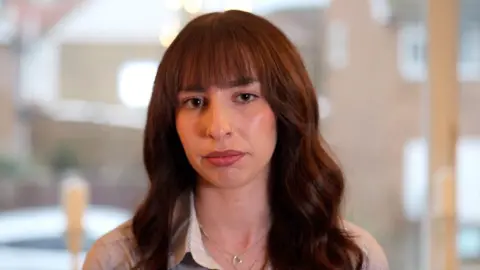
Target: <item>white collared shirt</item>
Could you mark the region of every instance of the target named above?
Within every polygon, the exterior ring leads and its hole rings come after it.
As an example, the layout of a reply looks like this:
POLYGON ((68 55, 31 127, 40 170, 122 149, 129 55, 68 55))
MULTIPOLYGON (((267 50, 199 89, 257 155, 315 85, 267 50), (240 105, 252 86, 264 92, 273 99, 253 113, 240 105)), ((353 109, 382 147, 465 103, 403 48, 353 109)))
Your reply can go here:
MULTIPOLYGON (((203 243, 200 227, 196 214, 192 194, 187 194, 178 200, 175 210, 176 214, 173 220, 173 231, 169 263, 169 269, 176 270, 205 269, 212 269, 221 270, 221 268, 209 254, 203 243)), ((97 240, 89 252, 82 269, 87 270, 131 270, 137 262, 135 250, 134 239, 131 229, 131 222, 127 222, 97 240)), ((383 250, 373 237, 367 232, 359 227, 344 221, 345 229, 355 237, 356 242, 364 249, 368 262, 365 266, 364 270, 387 270, 389 269, 387 260, 383 250)))
MULTIPOLYGON (((194 202, 193 193, 190 197, 190 210, 189 225, 187 235, 185 239, 185 250, 183 253, 183 255, 190 253, 195 261, 200 265, 208 269, 221 269, 220 265, 212 258, 204 245, 201 232, 200 225, 197 218, 194 202)), ((176 261, 175 264, 180 264, 182 261, 176 261)), ((171 265, 170 268, 174 268, 171 265)))

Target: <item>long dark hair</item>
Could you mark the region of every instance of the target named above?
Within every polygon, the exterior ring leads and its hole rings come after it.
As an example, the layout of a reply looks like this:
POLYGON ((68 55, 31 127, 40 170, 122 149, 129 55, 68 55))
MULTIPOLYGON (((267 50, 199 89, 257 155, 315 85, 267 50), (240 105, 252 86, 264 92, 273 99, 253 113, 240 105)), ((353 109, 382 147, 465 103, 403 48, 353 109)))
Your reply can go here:
POLYGON ((273 269, 361 269, 364 259, 361 249, 343 228, 340 211, 344 190, 344 177, 339 167, 326 150, 319 133, 319 112, 316 93, 299 54, 295 47, 281 31, 265 19, 249 13, 234 10, 201 15, 188 23, 165 52, 156 76, 145 129, 144 144, 144 162, 150 181, 150 188, 147 196, 133 218, 133 231, 140 260, 137 268, 150 270, 167 269, 175 204, 180 195, 194 188, 196 176, 186 157, 177 133, 175 123, 178 90, 193 84, 203 86, 217 85, 236 76, 256 77, 261 84, 263 93, 276 116, 278 140, 271 164, 269 200, 272 213, 272 224, 268 239, 268 257, 273 269))

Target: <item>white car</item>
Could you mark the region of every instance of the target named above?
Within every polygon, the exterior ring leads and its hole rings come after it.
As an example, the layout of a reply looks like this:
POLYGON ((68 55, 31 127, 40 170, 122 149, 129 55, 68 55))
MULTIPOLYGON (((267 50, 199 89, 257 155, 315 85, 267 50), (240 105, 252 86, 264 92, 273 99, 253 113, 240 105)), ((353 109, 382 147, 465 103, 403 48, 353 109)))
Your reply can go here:
MULTIPOLYGON (((64 238, 66 221, 64 213, 61 207, 37 207, 33 208, 23 209, 4 212, 0 212, 0 270, 71 270, 73 261, 71 256, 67 250, 64 238)), ((132 215, 130 211, 106 206, 91 205, 87 209, 84 218, 85 235, 84 242, 84 247, 78 262, 80 266, 83 262, 85 257, 86 251, 90 248, 94 241, 104 234, 130 219, 132 215)))

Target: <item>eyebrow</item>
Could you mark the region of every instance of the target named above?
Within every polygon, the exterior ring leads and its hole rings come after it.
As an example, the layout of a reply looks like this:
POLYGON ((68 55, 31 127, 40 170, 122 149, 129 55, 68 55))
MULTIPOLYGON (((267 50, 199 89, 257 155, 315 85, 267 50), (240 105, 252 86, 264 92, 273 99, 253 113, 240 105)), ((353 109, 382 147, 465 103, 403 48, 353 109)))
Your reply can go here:
MULTIPOLYGON (((257 81, 259 81, 258 80, 252 77, 242 76, 234 80, 228 81, 226 83, 218 85, 219 87, 224 88, 230 88, 244 86, 251 84, 257 81)), ((205 92, 206 90, 207 89, 203 86, 199 84, 191 84, 193 85, 189 85, 180 91, 191 92, 205 92)))

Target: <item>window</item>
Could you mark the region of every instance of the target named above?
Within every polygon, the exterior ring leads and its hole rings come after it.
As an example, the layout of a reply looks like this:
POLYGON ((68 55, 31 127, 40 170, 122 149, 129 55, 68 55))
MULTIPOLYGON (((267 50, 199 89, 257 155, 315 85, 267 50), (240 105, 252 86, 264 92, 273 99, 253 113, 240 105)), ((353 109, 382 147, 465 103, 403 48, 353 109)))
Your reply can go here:
POLYGON ((15 19, 16 11, 14 7, 12 6, 8 6, 6 5, 4 0, 0 0, 0 44, 8 44, 13 37, 15 33, 16 29, 15 28, 15 19))
POLYGON ((401 75, 406 79, 410 81, 423 81, 426 77, 426 35, 424 27, 419 24, 413 24, 402 27, 399 32, 398 43, 398 61, 401 75))
MULTIPOLYGON (((458 249, 460 257, 467 260, 475 260, 480 259, 480 209, 478 206, 480 204, 480 172, 478 169, 478 162, 480 159, 480 138, 460 138, 457 144, 457 201, 459 228, 458 237, 458 249)), ((427 141, 423 139, 416 139, 406 143, 404 148, 403 177, 403 203, 405 215, 407 219, 413 222, 420 222, 426 208, 425 207, 428 185, 428 152, 427 141)))
POLYGON ((376 21, 384 25, 388 24, 392 14, 391 13, 391 9, 389 0, 370 0, 370 10, 372 18, 376 21))
POLYGON ((132 62, 127 62, 120 67, 118 74, 118 93, 120 101, 126 106, 132 108, 146 108, 150 100, 153 87, 153 83, 155 78, 158 65, 157 61, 134 61, 132 62))
POLYGON ((470 81, 480 79, 480 28, 473 25, 467 26, 461 35, 461 43, 459 44, 460 48, 459 59, 460 61, 459 68, 462 80, 470 81))
POLYGON ((480 225, 477 227, 473 227, 461 226, 459 230, 457 237, 458 249, 458 253, 461 255, 462 259, 469 260, 475 260, 480 259, 480 225))
POLYGON ((347 26, 344 22, 340 21, 332 21, 328 27, 328 60, 329 64, 332 69, 340 69, 345 68, 348 64, 348 31, 347 26))
MULTIPOLYGON (((398 55, 399 71, 404 78, 409 81, 424 81, 427 77, 427 39, 425 27, 422 23, 404 25, 399 31, 398 38, 398 55)), ((459 80, 465 81, 480 80, 480 28, 476 26, 462 27, 462 31, 459 46, 459 61, 457 67, 459 80)))

